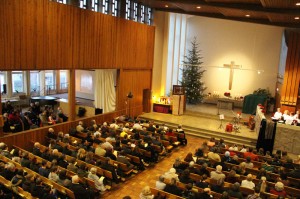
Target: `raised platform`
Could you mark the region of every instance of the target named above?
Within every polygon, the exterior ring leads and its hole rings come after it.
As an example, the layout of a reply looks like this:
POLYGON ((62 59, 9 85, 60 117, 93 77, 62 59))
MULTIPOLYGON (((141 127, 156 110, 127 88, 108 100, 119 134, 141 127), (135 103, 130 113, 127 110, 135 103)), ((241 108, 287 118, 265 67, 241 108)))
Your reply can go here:
POLYGON ((243 145, 255 147, 258 136, 255 131, 251 131, 248 127, 240 123, 240 128, 239 132, 225 132, 225 128, 227 123, 231 121, 233 117, 225 117, 226 121, 223 121, 223 128, 219 129, 220 124, 220 120, 218 120, 218 115, 205 114, 198 112, 193 113, 189 112, 181 116, 175 116, 170 114, 166 114, 158 113, 150 112, 152 113, 144 113, 138 117, 147 120, 152 120, 156 123, 160 124, 164 124, 169 127, 173 128, 177 128, 178 124, 181 124, 186 133, 192 135, 203 138, 208 139, 214 137, 219 139, 221 138, 225 139, 226 143, 230 143, 232 144, 236 143, 240 145, 245 144, 243 145))

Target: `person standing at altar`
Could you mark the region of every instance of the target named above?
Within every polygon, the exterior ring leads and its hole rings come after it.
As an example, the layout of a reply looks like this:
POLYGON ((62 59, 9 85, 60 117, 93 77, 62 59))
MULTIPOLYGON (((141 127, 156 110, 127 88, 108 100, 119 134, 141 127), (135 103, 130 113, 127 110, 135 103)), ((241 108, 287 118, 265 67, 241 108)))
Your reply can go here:
POLYGON ((282 115, 282 114, 279 107, 278 109, 277 107, 277 112, 275 112, 275 113, 272 119, 273 119, 273 118, 278 120, 281 119, 282 115))

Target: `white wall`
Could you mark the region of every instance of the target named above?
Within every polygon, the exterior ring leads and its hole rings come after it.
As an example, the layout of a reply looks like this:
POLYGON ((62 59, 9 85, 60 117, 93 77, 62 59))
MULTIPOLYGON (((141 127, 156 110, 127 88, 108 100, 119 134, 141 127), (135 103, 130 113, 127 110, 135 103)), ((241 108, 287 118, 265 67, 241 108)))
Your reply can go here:
POLYGON ((94 76, 95 72, 91 70, 76 70, 75 77, 75 83, 76 97, 87 99, 94 100, 94 94, 95 90, 94 85, 94 81, 95 77, 94 76))
POLYGON ((161 95, 161 92, 163 92, 164 88, 162 85, 162 76, 166 76, 166 72, 163 72, 162 70, 164 54, 164 47, 165 31, 167 34, 167 31, 168 25, 166 21, 165 12, 161 12, 158 11, 154 12, 154 21, 153 21, 155 28, 155 35, 154 56, 154 61, 152 75, 152 95, 157 97, 161 95))
POLYGON ((196 35, 203 59, 203 66, 207 71, 204 75, 204 81, 207 88, 206 93, 216 91, 223 95, 224 92, 229 90, 229 69, 221 69, 216 67, 223 67, 224 64, 228 64, 232 61, 241 66, 243 70, 235 70, 233 80, 231 94, 235 95, 239 94, 246 95, 251 93, 258 88, 269 88, 272 93, 275 94, 275 87, 279 64, 283 28, 258 24, 248 23, 194 16, 187 19, 186 47, 188 49, 192 40, 196 35), (265 70, 259 76, 257 70, 265 70))

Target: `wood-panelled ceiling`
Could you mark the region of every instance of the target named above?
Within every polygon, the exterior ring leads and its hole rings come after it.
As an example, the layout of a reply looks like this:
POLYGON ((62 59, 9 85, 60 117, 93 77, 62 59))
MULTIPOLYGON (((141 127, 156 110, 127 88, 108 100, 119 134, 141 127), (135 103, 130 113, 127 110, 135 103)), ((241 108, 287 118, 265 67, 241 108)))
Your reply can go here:
POLYGON ((171 12, 180 13, 225 19, 249 22, 272 25, 285 27, 289 27, 300 28, 300 0, 139 0, 137 1, 157 10, 171 12))

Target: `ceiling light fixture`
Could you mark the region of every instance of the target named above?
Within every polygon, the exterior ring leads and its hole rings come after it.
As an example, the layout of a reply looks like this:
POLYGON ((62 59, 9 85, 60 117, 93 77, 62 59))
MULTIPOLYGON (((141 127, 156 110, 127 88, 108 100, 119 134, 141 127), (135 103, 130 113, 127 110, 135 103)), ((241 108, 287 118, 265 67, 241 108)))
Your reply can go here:
POLYGON ((195 7, 198 9, 199 9, 202 7, 200 6, 195 7))
POLYGON ((293 18, 296 20, 299 20, 300 18, 298 17, 293 18))
POLYGON ((249 17, 251 16, 248 14, 244 16, 249 17))
POLYGON ((166 5, 164 6, 167 8, 170 6, 166 5))
POLYGON ((300 2, 298 2, 297 1, 296 6, 300 6, 300 2))

